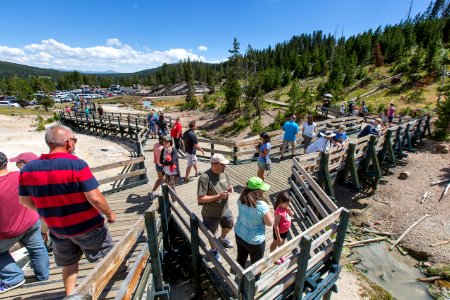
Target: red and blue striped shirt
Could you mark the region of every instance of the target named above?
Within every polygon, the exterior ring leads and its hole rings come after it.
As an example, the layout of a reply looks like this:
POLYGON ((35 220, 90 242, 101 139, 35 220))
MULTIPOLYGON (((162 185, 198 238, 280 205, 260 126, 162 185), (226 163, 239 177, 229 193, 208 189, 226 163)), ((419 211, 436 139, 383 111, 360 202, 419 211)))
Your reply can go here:
POLYGON ((96 189, 99 185, 89 168, 86 162, 71 154, 67 153, 52 153, 48 154, 42 154, 39 159, 28 162, 22 170, 20 175, 19 186, 19 196, 30 196, 36 207, 39 215, 43 218, 52 233, 57 235, 70 236, 78 235, 86 232, 103 224, 104 219, 97 210, 88 201, 84 193, 96 189))

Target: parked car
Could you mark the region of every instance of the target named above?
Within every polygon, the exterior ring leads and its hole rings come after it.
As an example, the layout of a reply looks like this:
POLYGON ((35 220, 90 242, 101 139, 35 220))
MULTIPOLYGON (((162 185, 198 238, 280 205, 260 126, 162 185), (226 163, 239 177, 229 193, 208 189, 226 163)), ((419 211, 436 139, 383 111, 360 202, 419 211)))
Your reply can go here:
POLYGON ((18 103, 9 101, 0 101, 0 107, 14 107, 21 108, 21 107, 18 103))

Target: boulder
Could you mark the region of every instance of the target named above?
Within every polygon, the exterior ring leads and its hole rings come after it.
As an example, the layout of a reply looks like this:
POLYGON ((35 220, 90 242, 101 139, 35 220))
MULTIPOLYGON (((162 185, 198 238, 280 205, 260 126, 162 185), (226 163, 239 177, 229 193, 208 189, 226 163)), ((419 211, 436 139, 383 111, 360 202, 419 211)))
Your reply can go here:
POLYGON ((408 178, 410 175, 410 173, 406 171, 400 173, 398 178, 403 180, 408 178))

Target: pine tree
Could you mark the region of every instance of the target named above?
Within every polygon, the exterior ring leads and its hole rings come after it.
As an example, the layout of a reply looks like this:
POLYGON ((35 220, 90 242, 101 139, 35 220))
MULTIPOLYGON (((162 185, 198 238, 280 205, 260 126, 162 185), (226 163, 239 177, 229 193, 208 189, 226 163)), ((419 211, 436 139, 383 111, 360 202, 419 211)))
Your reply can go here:
POLYGON ((187 85, 187 89, 186 98, 185 98, 188 108, 193 109, 197 108, 199 104, 195 96, 195 91, 193 75, 192 65, 190 60, 189 57, 187 61, 183 63, 184 69, 184 73, 185 81, 187 85))
POLYGON ((436 128, 435 133, 438 138, 443 139, 448 139, 450 134, 450 85, 447 85, 444 89, 446 90, 443 101, 441 100, 437 105, 437 112, 438 118, 435 124, 436 128))
POLYGON ((300 88, 297 80, 293 80, 291 86, 291 87, 288 93, 289 98, 288 102, 289 104, 288 109, 288 113, 291 114, 295 114, 298 108, 300 102, 301 94, 300 88))
POLYGON ((225 97, 226 104, 225 111, 229 112, 237 108, 240 108, 240 102, 242 91, 241 86, 239 82, 240 76, 240 62, 241 56, 239 51, 240 49, 240 45, 236 38, 234 38, 233 43, 233 49, 228 52, 232 54, 229 58, 229 69, 227 73, 227 79, 224 85, 225 97))
POLYGON ((257 75, 251 75, 248 80, 247 86, 244 88, 245 98, 245 102, 246 110, 249 116, 251 116, 253 111, 257 114, 255 115, 260 116, 265 102, 263 96, 264 96, 264 92, 261 87, 261 85, 258 79, 257 75))

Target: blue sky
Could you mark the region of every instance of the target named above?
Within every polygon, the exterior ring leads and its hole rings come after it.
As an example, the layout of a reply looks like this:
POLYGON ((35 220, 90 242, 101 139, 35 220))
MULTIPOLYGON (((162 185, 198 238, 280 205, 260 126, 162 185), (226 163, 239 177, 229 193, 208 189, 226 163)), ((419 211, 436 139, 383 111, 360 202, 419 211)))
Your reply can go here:
MULTIPOLYGON (((337 32, 349 36, 380 25, 393 24, 405 19, 409 8, 410 0, 318 0, 314 1, 298 0, 225 0, 193 1, 135 0, 38 0, 0 0, 1 23, 0 30, 0 60, 56 69, 132 72, 158 66, 165 62, 172 63, 185 58, 210 62, 217 62, 226 59, 234 37, 240 42, 242 53, 250 43, 254 48, 259 49, 290 39, 294 35, 320 30, 329 33, 337 32)), ((413 0, 412 17, 428 8, 429 1, 413 0)))

